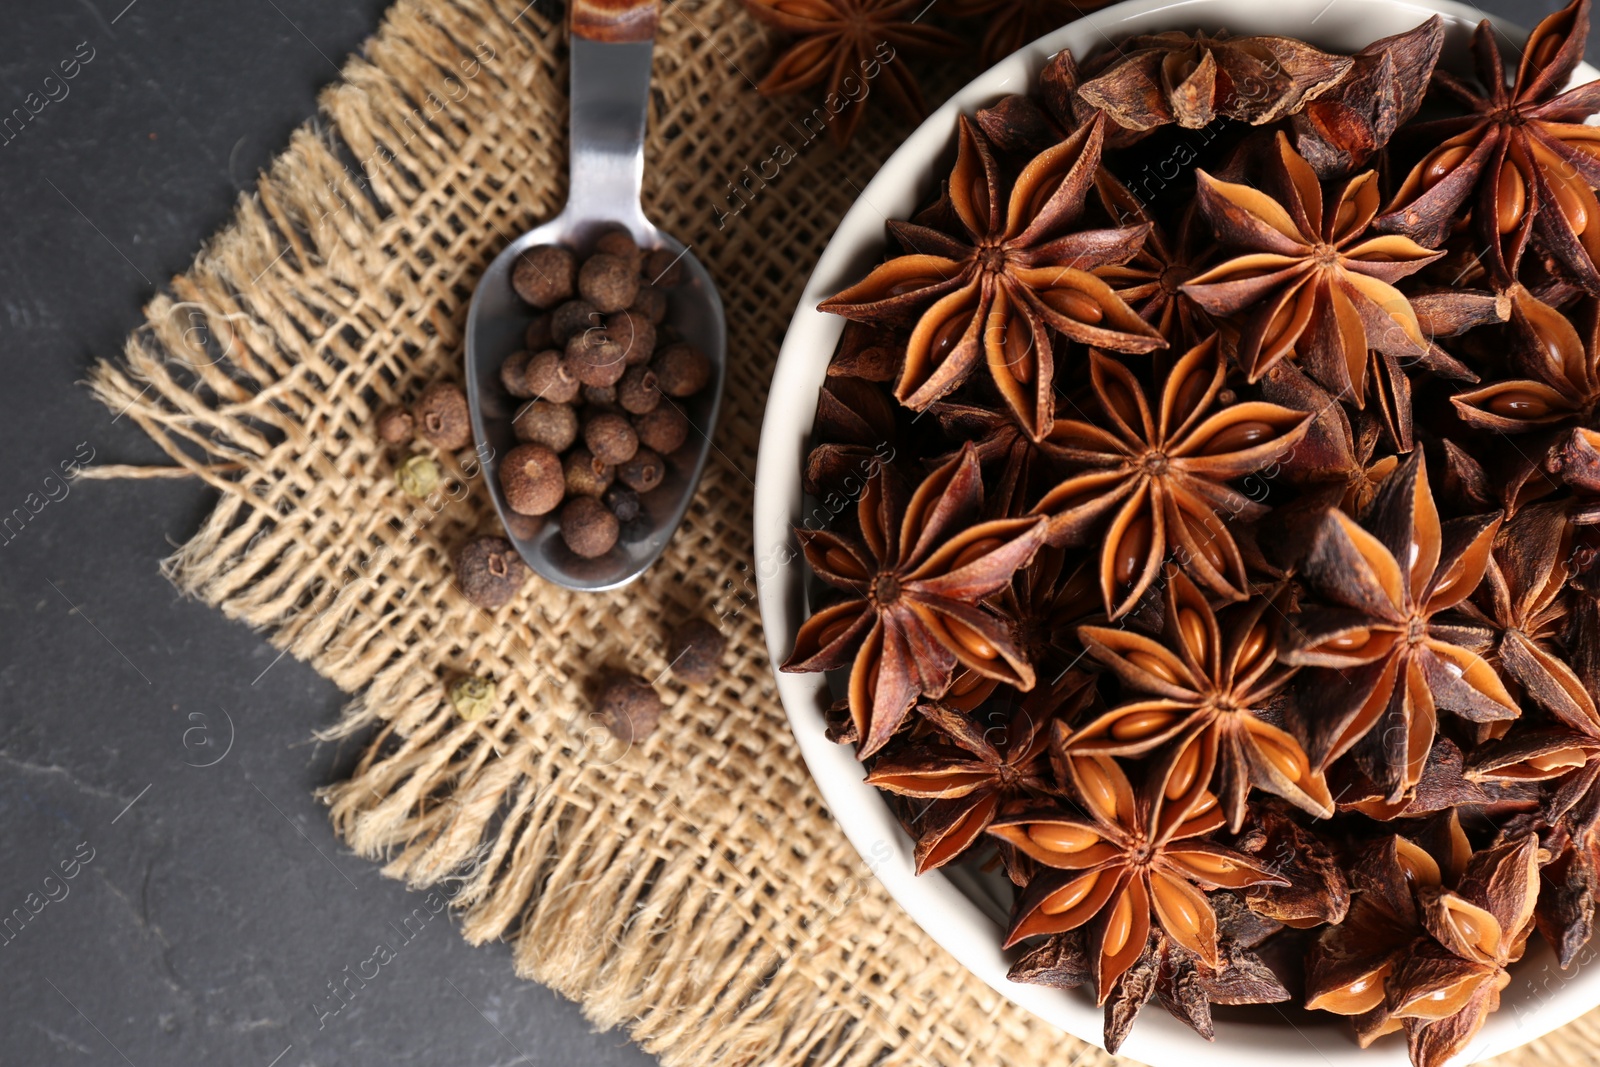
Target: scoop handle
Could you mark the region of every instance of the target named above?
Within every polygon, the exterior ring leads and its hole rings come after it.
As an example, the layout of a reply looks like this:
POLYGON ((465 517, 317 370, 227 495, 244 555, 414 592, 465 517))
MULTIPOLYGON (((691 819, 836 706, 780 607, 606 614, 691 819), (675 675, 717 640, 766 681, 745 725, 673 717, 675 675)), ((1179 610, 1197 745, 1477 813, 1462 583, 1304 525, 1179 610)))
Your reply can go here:
POLYGON ((601 43, 632 43, 652 41, 659 23, 659 0, 572 0, 569 6, 571 33, 573 37, 601 43))

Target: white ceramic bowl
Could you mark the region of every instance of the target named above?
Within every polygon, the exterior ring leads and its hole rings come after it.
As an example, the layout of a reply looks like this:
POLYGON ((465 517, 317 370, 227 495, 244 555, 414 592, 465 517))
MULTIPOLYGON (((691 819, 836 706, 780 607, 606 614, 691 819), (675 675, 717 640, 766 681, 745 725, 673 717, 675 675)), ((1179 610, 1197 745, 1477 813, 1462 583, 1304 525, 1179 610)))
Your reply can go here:
MULTIPOLYGON (((1484 13, 1447 0, 1186 0, 1128 0, 1071 23, 1007 58, 967 85, 927 119, 883 166, 842 221, 805 288, 777 362, 761 437, 754 514, 760 605, 772 661, 786 659, 803 615, 803 567, 792 531, 802 514, 801 467, 819 389, 844 321, 815 311, 817 303, 863 276, 884 252, 886 218, 906 218, 933 193, 951 155, 958 114, 969 114, 1007 93, 1029 91, 1047 59, 1065 47, 1080 58, 1111 40, 1174 28, 1292 35, 1345 54, 1441 13, 1448 29, 1444 56, 1459 66, 1471 31, 1484 13)), ((822 710, 830 703, 823 675, 777 674, 777 687, 808 767, 847 836, 885 886, 923 930, 981 980, 1006 997, 1080 1039, 1101 1044, 1102 1012, 1085 993, 1012 983, 1005 976, 1015 953, 999 948, 1010 897, 1006 887, 962 869, 914 875, 912 845, 875 789, 867 785, 851 749, 826 740, 822 710)), ((1260 1008, 1216 1022, 1216 1042, 1207 1043, 1153 1003, 1142 1012, 1120 1053, 1158 1067, 1280 1067, 1287 1058, 1331 1067, 1399 1067, 1407 1062, 1403 1038, 1392 1035, 1368 1050, 1359 1050, 1342 1019, 1260 1008)), ((1472 1062, 1521 1046, 1600 1004, 1600 968, 1588 967, 1593 950, 1563 973, 1541 939, 1535 938, 1494 1013, 1461 1061, 1472 1062)), ((1503 34, 1520 44, 1527 32, 1496 22, 1503 34)), ((1575 78, 1586 82, 1598 74, 1585 64, 1575 78)))

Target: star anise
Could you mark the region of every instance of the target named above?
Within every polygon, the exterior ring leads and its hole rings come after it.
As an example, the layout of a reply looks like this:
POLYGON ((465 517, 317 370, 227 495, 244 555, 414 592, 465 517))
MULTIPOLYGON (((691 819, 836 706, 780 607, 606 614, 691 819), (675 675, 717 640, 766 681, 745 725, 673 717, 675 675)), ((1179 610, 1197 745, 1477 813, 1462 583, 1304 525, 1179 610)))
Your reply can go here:
POLYGON ((964 116, 960 123, 958 154, 948 185, 949 204, 959 223, 956 236, 922 224, 890 221, 890 232, 912 253, 888 260, 856 285, 822 302, 820 308, 861 322, 913 327, 895 396, 907 406, 920 411, 961 385, 984 360, 989 377, 1021 424, 1036 440, 1048 433, 1054 417, 1055 332, 1071 340, 1117 351, 1140 353, 1163 347, 1167 343, 1090 270, 1134 256, 1146 232, 1142 227, 1071 231, 1082 212, 1100 156, 1104 122, 1096 121, 1031 160, 1006 193, 999 167, 984 135, 964 116))
POLYGON ((819 609, 797 632, 794 651, 780 669, 798 672, 833 670, 852 663, 848 686, 849 707, 860 740, 857 753, 863 758, 875 753, 904 722, 917 696, 940 696, 948 685, 957 664, 1027 690, 1035 676, 1011 636, 1011 624, 983 606, 1038 549, 1043 528, 1036 518, 979 521, 983 508, 982 472, 971 446, 933 472, 910 494, 894 468, 881 465, 868 481, 858 503, 859 536, 825 530, 796 529, 807 561, 819 579, 849 594, 845 600, 819 609))
POLYGON ((1243 559, 1220 514, 1245 519, 1260 517, 1265 507, 1227 484, 1270 463, 1299 441, 1311 419, 1307 414, 1264 402, 1239 402, 1210 413, 1227 375, 1214 335, 1182 356, 1167 375, 1155 413, 1143 387, 1127 367, 1091 349, 1090 365, 1098 422, 1058 419, 1046 442, 1047 449, 1083 469, 1046 493, 1033 510, 1049 517, 1047 540, 1053 545, 1080 545, 1102 535, 1099 578, 1107 613, 1115 620, 1132 609, 1154 579, 1169 551, 1178 552, 1182 567, 1218 596, 1241 600, 1247 590, 1243 559))
MULTIPOLYGON (((1312 486, 1327 486, 1339 490, 1337 505, 1348 514, 1358 514, 1367 506, 1382 482, 1399 464, 1399 456, 1376 454, 1382 426, 1370 411, 1356 411, 1354 418, 1323 389, 1291 363, 1281 362, 1265 375, 1262 384, 1262 398, 1290 408, 1314 413, 1305 437, 1276 466, 1290 480, 1312 486)), ((1280 514, 1294 505, 1285 505, 1280 514)))
POLYGON ((1403 1020, 1414 1067, 1441 1067, 1465 1048, 1490 1013, 1498 1007, 1500 992, 1511 981, 1507 967, 1522 956, 1538 897, 1540 864, 1549 858, 1533 833, 1475 854, 1453 890, 1426 884, 1417 890, 1420 919, 1431 938, 1396 964, 1386 983, 1386 1006, 1393 1019, 1403 1020))
POLYGON ((1173 122, 1187 128, 1202 128, 1220 116, 1260 125, 1289 116, 1334 87, 1352 68, 1352 59, 1322 52, 1301 41, 1277 36, 1232 37, 1224 33, 1212 35, 1173 32, 1131 38, 1109 57, 1110 65, 1080 86, 1080 95, 1125 128, 1142 131, 1173 122))
POLYGON ((1067 735, 1062 746, 1069 753, 1138 756, 1170 743, 1176 749, 1177 768, 1167 786, 1170 796, 1182 795, 1199 775, 1216 778, 1221 805, 1231 831, 1237 833, 1245 822, 1247 794, 1254 785, 1322 818, 1334 814, 1334 803, 1321 772, 1313 769, 1297 738, 1268 721, 1270 707, 1298 669, 1278 664, 1268 610, 1282 612, 1272 598, 1260 597, 1217 614, 1188 576, 1174 569, 1168 573, 1163 630, 1158 640, 1127 629, 1085 626, 1078 631, 1089 652, 1138 695, 1067 735))
POLYGON ((1209 257, 1201 220, 1193 205, 1184 209, 1174 236, 1170 238, 1148 212, 1144 203, 1116 178, 1104 172, 1096 179, 1100 198, 1109 212, 1124 225, 1148 224, 1150 229, 1137 255, 1124 263, 1097 267, 1094 273, 1111 284, 1115 292, 1176 347, 1189 348, 1203 340, 1213 329, 1210 318, 1181 287, 1202 270, 1202 262, 1209 257))
POLYGON ((1343 512, 1331 508, 1322 519, 1302 572, 1307 582, 1332 604, 1302 613, 1293 628, 1292 646, 1280 655, 1289 663, 1336 668, 1341 673, 1325 683, 1300 686, 1297 716, 1316 766, 1324 767, 1365 740, 1356 754, 1364 771, 1387 790, 1386 799, 1396 802, 1419 781, 1436 733, 1436 707, 1476 723, 1515 719, 1519 708, 1488 662, 1461 644, 1438 614, 1462 602, 1476 589, 1486 569, 1501 516, 1483 515, 1440 522, 1420 446, 1386 479, 1358 524, 1343 512))
POLYGON ((1528 377, 1501 381, 1451 397, 1460 417, 1472 426, 1501 433, 1518 433, 1579 423, 1591 424, 1600 396, 1600 305, 1588 300, 1575 317, 1582 333, 1572 319, 1519 287, 1512 299, 1511 326, 1518 341, 1511 358, 1528 377))
POLYGON ((1397 129, 1414 115, 1421 104, 1444 41, 1443 19, 1436 15, 1407 32, 1376 40, 1353 55, 1353 68, 1337 84, 1305 105, 1291 120, 1297 150, 1324 180, 1347 174, 1366 164, 1373 154, 1386 146, 1397 129))
POLYGON ((1051 723, 1059 716, 1069 717, 1094 695, 1089 677, 1079 672, 1066 703, 1042 712, 1035 706, 1020 706, 998 730, 954 707, 934 701, 919 704, 919 713, 933 728, 933 734, 881 755, 866 778, 870 784, 902 796, 933 801, 922 819, 915 851, 917 873, 946 865, 967 852, 1006 805, 1019 801, 1040 802, 1056 791, 1047 757, 1051 723))
POLYGON ((800 92, 827 81, 826 107, 833 116, 831 132, 837 145, 847 144, 862 119, 868 87, 885 92, 908 119, 919 120, 927 113, 923 97, 901 54, 952 55, 964 47, 958 36, 918 21, 921 5, 915 0, 743 0, 748 11, 759 20, 797 38, 775 61, 756 88, 764 95, 784 95, 800 92))
MULTIPOLYGON (((1429 346, 1409 302, 1393 285, 1440 255, 1400 235, 1368 235, 1380 202, 1376 171, 1360 173, 1327 195, 1312 169, 1280 132, 1269 172, 1271 194, 1252 186, 1219 180, 1197 168, 1198 204, 1221 241, 1243 252, 1191 280, 1183 289, 1213 316, 1245 314, 1236 357, 1252 382, 1293 352, 1317 382, 1358 408, 1366 402, 1370 351, 1394 358, 1428 359, 1429 346)), ((1380 359, 1381 385, 1406 378, 1399 366, 1380 359)))
POLYGON ((1043 866, 1018 897, 1004 943, 1007 947, 1028 936, 1059 933, 1086 927, 1098 1002, 1104 1003, 1117 979, 1143 954, 1153 921, 1175 942, 1214 968, 1221 966, 1217 922, 1204 891, 1219 888, 1239 889, 1280 880, 1239 852, 1200 838, 1218 828, 1224 820, 1215 798, 1198 783, 1173 800, 1165 795, 1173 769, 1171 761, 1156 764, 1138 794, 1117 762, 1105 756, 1064 756, 1060 762, 1087 816, 1047 809, 996 819, 989 831, 1043 866))
POLYGON ((1502 56, 1490 21, 1480 22, 1472 41, 1479 85, 1474 86, 1444 71, 1435 71, 1433 84, 1470 114, 1420 124, 1412 129, 1420 144, 1438 145, 1411 170, 1378 225, 1432 244, 1441 239, 1469 203, 1493 273, 1506 280, 1513 278, 1524 248, 1535 229, 1553 254, 1589 292, 1600 293, 1600 275, 1593 258, 1600 249, 1600 205, 1591 189, 1600 185, 1600 129, 1583 124, 1600 103, 1600 81, 1561 92, 1582 57, 1588 37, 1588 0, 1578 0, 1542 20, 1527 39, 1513 85, 1508 86, 1502 56))
POLYGON ((1253 857, 1288 885, 1265 884, 1251 888, 1245 895, 1252 913, 1272 922, 1297 929, 1344 922, 1351 900, 1350 887, 1332 843, 1318 833, 1297 824, 1288 805, 1271 801, 1252 804, 1243 832, 1234 837, 1233 846, 1253 857))
POLYGON ((812 447, 806 458, 802 484, 806 492, 821 497, 834 493, 855 495, 878 465, 895 455, 897 440, 895 410, 892 401, 870 383, 858 378, 834 376, 828 378, 820 390, 812 435, 812 447))

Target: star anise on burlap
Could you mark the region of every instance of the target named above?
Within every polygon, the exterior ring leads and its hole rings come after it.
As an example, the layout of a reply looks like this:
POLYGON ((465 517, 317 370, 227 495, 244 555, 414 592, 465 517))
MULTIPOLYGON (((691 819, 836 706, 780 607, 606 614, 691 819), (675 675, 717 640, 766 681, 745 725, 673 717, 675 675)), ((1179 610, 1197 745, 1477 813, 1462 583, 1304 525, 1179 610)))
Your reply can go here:
POLYGON ((1044 444, 1047 450, 1082 469, 1047 492, 1033 510, 1049 517, 1047 540, 1054 545, 1081 545, 1101 537, 1099 580, 1107 613, 1115 620, 1130 611, 1154 580, 1170 550, 1178 554, 1182 567, 1216 595, 1241 600, 1247 589, 1243 558, 1221 515, 1250 520, 1264 514, 1265 507, 1227 484, 1265 466, 1300 441, 1311 416, 1266 402, 1248 401, 1212 409, 1227 375, 1214 335, 1182 356, 1166 377, 1155 412, 1140 381, 1127 367, 1091 349, 1090 369, 1098 421, 1058 420, 1044 444))
POLYGON ((1291 630, 1291 645, 1280 654, 1289 663, 1336 668, 1339 673, 1298 687, 1294 716, 1317 767, 1325 767, 1352 748, 1361 769, 1384 789, 1387 801, 1396 802, 1419 782, 1436 734, 1436 709, 1443 708, 1474 724, 1517 718, 1519 708, 1489 663, 1459 640, 1440 613, 1461 603, 1476 589, 1488 565, 1500 515, 1481 515, 1440 522, 1420 446, 1385 480, 1359 524, 1336 508, 1325 512, 1301 571, 1307 583, 1331 603, 1301 612, 1291 630))
MULTIPOLYGON (((1312 169, 1280 132, 1268 162, 1269 192, 1247 185, 1220 180, 1197 168, 1198 204, 1220 240, 1242 252, 1191 280, 1183 289, 1202 307, 1216 316, 1244 314, 1236 357, 1252 382, 1293 353, 1314 379, 1345 401, 1362 407, 1367 397, 1369 350, 1397 358, 1428 359, 1430 346, 1409 303, 1394 284, 1440 255, 1400 235, 1368 235, 1380 203, 1377 172, 1367 170, 1326 193, 1312 169)), ((1384 363, 1385 382, 1406 378, 1402 369, 1384 363)))
POLYGON ((1414 115, 1421 104, 1444 42, 1443 19, 1436 15, 1409 31, 1377 40, 1355 53, 1351 70, 1336 85, 1309 102, 1291 120, 1297 150, 1324 180, 1347 174, 1366 164, 1373 154, 1386 146, 1397 129, 1414 115))
POLYGON ((884 91, 907 118, 919 121, 927 112, 920 90, 904 59, 907 54, 952 55, 964 48, 962 41, 953 34, 917 20, 923 6, 915 0, 743 0, 748 11, 760 21, 798 38, 773 64, 756 88, 764 95, 787 95, 827 82, 824 104, 833 115, 832 134, 836 144, 847 144, 861 120, 869 92, 884 91))
POLYGON ((1589 19, 1588 0, 1578 0, 1540 22, 1526 42, 1514 84, 1508 88, 1501 52, 1491 23, 1484 19, 1472 37, 1479 85, 1473 86, 1444 71, 1435 71, 1434 85, 1470 113, 1421 124, 1411 129, 1421 144, 1437 145, 1407 176, 1379 223, 1381 228, 1408 234, 1425 243, 1437 243, 1469 206, 1494 274, 1509 281, 1535 229, 1548 248, 1587 290, 1600 294, 1600 275, 1593 258, 1600 249, 1600 208, 1592 189, 1600 183, 1600 129, 1583 123, 1600 105, 1600 82, 1590 82, 1562 93, 1587 44, 1589 19))
POLYGON ((822 302, 819 309, 871 324, 912 326, 904 367, 894 395, 907 406, 920 411, 961 385, 983 361, 1004 402, 1035 441, 1049 432, 1054 417, 1055 335, 1115 351, 1140 353, 1166 346, 1162 338, 1090 270, 1134 256, 1146 232, 1142 227, 1074 231, 1098 165, 1104 122, 1095 121, 1032 159, 1006 193, 1002 172, 983 134, 964 116, 960 122, 957 159, 948 183, 949 206, 959 224, 950 234, 920 223, 890 221, 890 231, 909 252, 875 268, 863 281, 822 302))
POLYGON ((1083 626, 1078 633, 1091 654, 1137 696, 1066 735, 1062 747, 1067 753, 1133 757, 1170 744, 1178 754, 1168 792, 1176 796, 1187 790, 1199 774, 1213 775, 1230 831, 1238 833, 1246 818, 1246 799, 1253 785, 1283 798, 1316 816, 1331 817, 1335 807, 1322 774, 1311 767, 1298 739, 1268 720, 1271 706, 1298 669, 1278 663, 1268 611, 1282 612, 1275 600, 1263 595, 1218 614, 1191 580, 1179 570, 1168 569, 1163 630, 1157 639, 1123 628, 1083 626))
POLYGON ((1134 37, 1106 56, 1110 64, 1080 85, 1081 98, 1106 112, 1120 126, 1140 131, 1171 123, 1187 128, 1201 128, 1220 116, 1259 125, 1285 118, 1334 87, 1353 66, 1350 57, 1326 54, 1299 40, 1273 36, 1238 37, 1174 32, 1134 37))
POLYGON ((997 815, 1016 802, 1031 800, 1037 803, 1057 792, 1047 756, 1051 724, 1059 717, 1070 717, 1094 695, 1089 677, 1079 672, 1066 703, 1044 711, 1030 703, 1018 708, 999 729, 950 705, 930 700, 919 705, 918 712, 932 728, 931 734, 894 749, 885 749, 867 777, 868 783, 901 796, 933 801, 919 821, 919 832, 914 855, 917 873, 944 866, 970 850, 997 815))
POLYGON ((1221 967, 1217 921, 1204 891, 1219 888, 1237 889, 1280 880, 1243 854, 1201 837, 1216 830, 1224 820, 1214 798, 1199 780, 1173 799, 1166 796, 1173 771, 1172 760, 1156 761, 1137 794, 1121 767, 1110 757, 1064 755, 1057 775, 1069 781, 1086 815, 1079 816, 1060 809, 1046 809, 998 818, 988 830, 1040 865, 1040 869, 1018 897, 1004 943, 1007 947, 1024 938, 1085 928, 1097 998, 1103 1004, 1117 979, 1143 954, 1152 925, 1213 968, 1221 967))
POLYGON ((801 626, 783 670, 797 672, 834 670, 851 664, 847 695, 862 759, 876 752, 902 726, 917 696, 940 696, 958 664, 1025 690, 1032 687, 1035 675, 1011 637, 1011 624, 983 605, 1030 559, 1040 544, 1042 525, 1034 518, 983 520, 982 470, 970 445, 934 471, 911 493, 892 467, 880 466, 867 482, 858 502, 859 534, 801 528, 796 531, 809 566, 821 580, 847 593, 846 600, 821 608, 801 626))

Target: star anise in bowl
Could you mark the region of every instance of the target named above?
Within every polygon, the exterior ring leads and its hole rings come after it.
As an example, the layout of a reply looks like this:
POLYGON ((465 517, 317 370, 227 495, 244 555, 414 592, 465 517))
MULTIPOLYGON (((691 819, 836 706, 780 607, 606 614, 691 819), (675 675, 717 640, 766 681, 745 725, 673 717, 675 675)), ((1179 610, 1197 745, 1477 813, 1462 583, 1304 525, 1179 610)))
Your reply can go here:
POLYGON ((1087 992, 1104 1009, 1106 1045, 1117 1047, 1151 999, 1209 1038, 1213 1005, 1285 1001, 1349 1019, 1358 1042, 1406 1040, 1417 1067, 1437 1067, 1470 1046, 1536 936, 1570 967, 1592 941, 1600 882, 1600 273, 1598 83, 1569 87, 1588 30, 1587 0, 1541 21, 1511 74, 1487 24, 1458 55, 1437 18, 1343 56, 1288 38, 1174 30, 1048 60, 1031 93, 1011 92, 952 125, 950 149, 928 167, 945 179, 908 218, 888 222, 891 251, 820 307, 849 321, 821 392, 805 480, 818 500, 795 535, 811 578, 809 612, 783 670, 828 672, 833 704, 828 724, 913 839, 917 873, 986 877, 1012 907, 1001 938, 1013 980, 1087 992))

